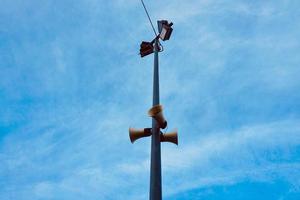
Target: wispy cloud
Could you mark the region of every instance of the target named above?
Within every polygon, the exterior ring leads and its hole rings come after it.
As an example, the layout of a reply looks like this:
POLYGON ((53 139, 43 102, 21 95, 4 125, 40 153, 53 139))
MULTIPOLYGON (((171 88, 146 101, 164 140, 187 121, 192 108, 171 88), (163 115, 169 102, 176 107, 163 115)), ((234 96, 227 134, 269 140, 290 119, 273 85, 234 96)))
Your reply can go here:
MULTIPOLYGON (((128 137, 128 127, 149 127, 152 120, 145 114, 151 105, 152 89, 152 56, 140 59, 138 55, 139 41, 153 39, 153 34, 139 1, 115 1, 88 0, 70 3, 49 1, 45 2, 2 1, 0 12, 0 158, 0 197, 6 199, 148 199, 150 138, 140 140, 132 146, 128 137)), ((292 1, 261 2, 257 1, 224 2, 187 0, 189 1, 145 1, 153 19, 169 19, 174 22, 174 30, 171 40, 163 43, 165 51, 160 54, 161 101, 169 125, 168 130, 179 128, 179 147, 162 143, 162 156, 164 195, 171 198, 175 195, 195 189, 217 186, 238 185, 243 182, 275 183, 279 180, 287 182, 290 191, 299 191, 299 161, 300 129, 299 125, 300 109, 298 55, 300 45, 298 39, 300 27, 296 20, 299 3, 292 1)))
MULTIPOLYGON (((298 156, 294 149, 299 147, 300 141, 300 132, 299 121, 291 120, 263 124, 245 127, 232 132, 218 133, 212 133, 207 136, 197 137, 196 135, 193 142, 181 145, 177 148, 164 144, 162 160, 163 169, 165 176, 164 180, 169 189, 165 189, 168 195, 196 188, 205 188, 215 185, 229 185, 236 184, 245 180, 264 182, 271 182, 276 181, 277 177, 282 177, 296 188, 299 188, 298 175, 293 173, 299 169, 299 165, 298 160, 293 160, 298 156)), ((142 163, 148 163, 146 160, 137 166, 135 162, 130 165, 126 164, 126 173, 139 174, 145 170, 145 166, 142 163)))

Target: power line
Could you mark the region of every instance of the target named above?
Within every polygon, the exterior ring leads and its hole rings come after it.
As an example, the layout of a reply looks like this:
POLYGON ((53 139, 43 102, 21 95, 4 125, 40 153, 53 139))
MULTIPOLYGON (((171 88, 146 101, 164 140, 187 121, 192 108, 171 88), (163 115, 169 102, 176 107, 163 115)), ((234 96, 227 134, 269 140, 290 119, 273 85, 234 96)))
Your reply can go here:
POLYGON ((148 18, 152 28, 156 37, 157 37, 157 34, 154 27, 150 17, 147 10, 145 5, 143 1, 144 0, 141 0, 141 2, 143 6, 148 18))

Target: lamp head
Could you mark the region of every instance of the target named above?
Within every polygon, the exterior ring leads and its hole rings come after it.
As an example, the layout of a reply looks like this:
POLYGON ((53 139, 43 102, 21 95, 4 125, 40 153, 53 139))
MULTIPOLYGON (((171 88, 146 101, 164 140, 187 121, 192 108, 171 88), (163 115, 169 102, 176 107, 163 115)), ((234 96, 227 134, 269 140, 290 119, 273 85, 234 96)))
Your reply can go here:
POLYGON ((173 30, 173 28, 171 27, 173 24, 172 22, 170 23, 169 24, 167 20, 161 20, 157 21, 158 24, 159 36, 163 41, 168 40, 169 40, 173 30))
POLYGON ((140 46, 140 53, 141 57, 147 56, 148 55, 154 52, 154 50, 153 43, 151 42, 147 42, 143 41, 140 46))

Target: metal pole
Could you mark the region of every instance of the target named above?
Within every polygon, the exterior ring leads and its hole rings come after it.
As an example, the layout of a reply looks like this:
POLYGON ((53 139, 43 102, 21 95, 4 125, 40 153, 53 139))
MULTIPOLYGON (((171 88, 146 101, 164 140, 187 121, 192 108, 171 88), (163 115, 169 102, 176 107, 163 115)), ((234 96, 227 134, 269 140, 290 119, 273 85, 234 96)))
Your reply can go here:
MULTIPOLYGON (((150 200, 161 200, 162 198, 161 171, 161 155, 160 134, 160 129, 155 119, 152 119, 152 127, 151 148, 151 156, 150 177, 150 200)), ((158 43, 158 38, 155 39, 154 56, 154 66, 153 87, 153 106, 158 105, 159 103, 159 71, 158 54, 159 50, 158 43)))

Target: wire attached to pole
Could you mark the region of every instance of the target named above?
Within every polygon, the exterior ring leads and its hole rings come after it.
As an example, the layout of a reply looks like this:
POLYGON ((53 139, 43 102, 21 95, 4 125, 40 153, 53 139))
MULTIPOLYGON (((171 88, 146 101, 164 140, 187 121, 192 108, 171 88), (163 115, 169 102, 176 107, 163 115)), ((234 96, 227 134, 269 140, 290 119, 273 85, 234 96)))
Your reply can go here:
POLYGON ((154 27, 150 17, 147 10, 145 5, 143 1, 144 0, 141 0, 141 2, 143 6, 148 18, 152 28, 156 37, 157 37, 157 34, 154 27))

